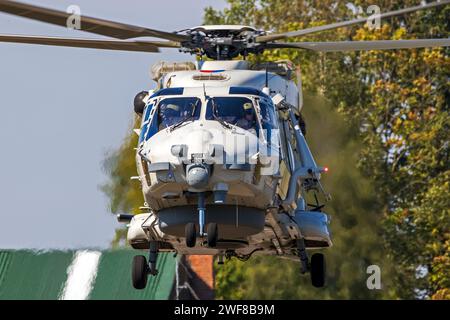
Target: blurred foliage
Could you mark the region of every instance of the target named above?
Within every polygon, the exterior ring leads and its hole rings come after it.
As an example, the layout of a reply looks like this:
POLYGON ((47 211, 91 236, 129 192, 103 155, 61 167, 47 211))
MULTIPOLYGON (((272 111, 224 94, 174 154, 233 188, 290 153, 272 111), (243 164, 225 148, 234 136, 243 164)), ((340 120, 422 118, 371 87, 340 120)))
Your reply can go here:
MULTIPOLYGON (((336 246, 330 252, 343 261, 349 253, 347 246, 352 245, 352 251, 359 251, 352 263, 353 271, 358 272, 358 256, 362 261, 368 257, 388 257, 396 264, 389 274, 395 279, 386 296, 405 298, 427 298, 450 299, 449 236, 450 229, 449 164, 449 104, 450 98, 449 87, 450 61, 448 48, 428 49, 333 53, 325 54, 296 50, 273 50, 256 59, 269 60, 288 59, 302 67, 304 91, 326 98, 344 118, 349 130, 348 142, 362 141, 362 147, 354 145, 349 157, 343 157, 327 182, 330 188, 336 188, 331 206, 334 213, 333 228, 336 246), (373 231, 380 233, 377 241, 362 243, 360 236, 366 236, 365 223, 370 227, 375 211, 382 215, 381 229, 372 226, 373 231), (356 166, 369 181, 372 190, 367 199, 359 199, 364 189, 347 187, 366 181, 356 174, 356 166), (348 223, 356 225, 357 237, 348 237, 348 223), (368 245, 374 245, 366 258, 363 253, 368 245), (345 166, 354 166, 346 171, 345 166), (356 209, 353 213, 347 209, 356 209)), ((229 6, 221 12, 208 7, 205 11, 205 24, 248 24, 262 29, 283 32, 354 18, 371 4, 364 1, 355 1, 350 5, 345 1, 279 0, 228 0, 229 6)), ((450 6, 439 8, 383 20, 381 29, 370 30, 367 26, 358 26, 315 34, 287 41, 318 41, 433 38, 449 38, 450 6)), ((320 130, 318 139, 309 137, 314 145, 328 143, 333 137, 322 133, 323 126, 311 124, 312 116, 306 116, 311 133, 320 130)), ((417 1, 382 1, 376 2, 383 12, 417 4, 417 1)), ((364 292, 355 292, 352 280, 348 279, 336 288, 350 290, 345 294, 332 293, 331 297, 363 297, 364 292)), ((257 265, 267 269, 273 262, 258 260, 257 265)), ((228 297, 232 289, 225 286, 222 291, 223 297, 228 297)), ((255 291, 247 289, 236 291, 246 294, 255 291)), ((305 104, 307 112, 316 106, 305 104)), ((244 280, 241 285, 249 285, 249 280, 244 280)), ((274 270, 283 268, 278 262, 274 270)), ((339 160, 340 152, 332 156, 339 160)), ((319 163, 326 162, 318 156, 319 163)), ((343 133, 337 130, 334 135, 343 133)))
MULTIPOLYGON (((103 164, 103 168, 109 179, 108 183, 102 186, 102 191, 109 197, 110 205, 109 203, 111 213, 115 214, 120 213, 140 213, 139 207, 143 205, 143 197, 139 182, 130 178, 137 175, 135 157, 136 153, 135 149, 138 143, 138 136, 133 132, 125 138, 121 146, 116 150, 107 154, 103 164)), ((126 228, 117 229, 112 244, 113 248, 120 246, 122 241, 126 238, 126 228)), ((140 127, 140 117, 135 116, 130 130, 140 127)))

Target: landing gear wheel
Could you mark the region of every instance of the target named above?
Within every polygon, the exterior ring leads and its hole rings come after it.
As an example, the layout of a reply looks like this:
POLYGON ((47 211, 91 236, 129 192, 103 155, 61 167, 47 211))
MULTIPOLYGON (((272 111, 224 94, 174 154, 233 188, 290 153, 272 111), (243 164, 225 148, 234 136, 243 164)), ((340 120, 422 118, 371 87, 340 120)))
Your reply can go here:
POLYGON ((145 257, 141 255, 137 256, 134 256, 132 266, 132 283, 134 288, 137 289, 143 289, 145 288, 147 283, 148 267, 147 261, 145 257))
POLYGON ((189 247, 194 247, 196 243, 197 232, 196 227, 194 223, 188 223, 187 225, 186 223, 185 230, 186 246, 189 247))
POLYGON ((207 227, 207 242, 208 246, 212 248, 216 247, 218 238, 218 228, 217 223, 209 223, 207 227))
POLYGON ((312 285, 319 288, 324 286, 325 284, 326 270, 325 258, 323 254, 319 253, 316 253, 312 255, 311 260, 311 268, 310 273, 312 285))

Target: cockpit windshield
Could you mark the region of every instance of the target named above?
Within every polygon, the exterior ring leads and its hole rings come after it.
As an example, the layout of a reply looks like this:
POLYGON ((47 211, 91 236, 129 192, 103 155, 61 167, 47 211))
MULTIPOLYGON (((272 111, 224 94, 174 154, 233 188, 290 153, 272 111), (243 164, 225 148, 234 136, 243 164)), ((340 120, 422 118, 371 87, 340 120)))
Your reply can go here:
POLYGON ((161 100, 154 115, 150 120, 150 115, 153 105, 148 106, 145 114, 141 131, 140 142, 147 140, 161 130, 169 127, 173 128, 189 121, 198 120, 200 115, 201 107, 201 101, 199 98, 191 97, 178 97, 174 98, 168 98, 161 100))
POLYGON ((201 105, 200 99, 193 97, 179 97, 175 98, 168 98, 164 99, 159 103, 158 108, 158 131, 181 123, 187 121, 194 120, 198 120, 200 115, 201 105))
MULTIPOLYGON (((239 96, 228 96, 224 97, 212 97, 208 99, 206 104, 205 119, 210 120, 218 121, 225 127, 232 128, 232 126, 236 126, 254 133, 259 137, 261 133, 259 129, 259 122, 265 134, 271 134, 272 129, 277 129, 277 119, 274 106, 270 99, 262 98, 256 98, 253 100, 247 97, 239 96)), ((157 103, 153 102, 147 106, 144 113, 139 141, 140 143, 149 139, 158 132, 167 128, 174 130, 183 125, 195 120, 199 120, 202 108, 202 99, 195 97, 169 97, 161 100, 157 103)))
POLYGON ((206 115, 206 120, 214 120, 228 124, 234 125, 246 130, 256 129, 257 123, 257 119, 253 103, 250 99, 243 97, 215 97, 208 100, 206 115))

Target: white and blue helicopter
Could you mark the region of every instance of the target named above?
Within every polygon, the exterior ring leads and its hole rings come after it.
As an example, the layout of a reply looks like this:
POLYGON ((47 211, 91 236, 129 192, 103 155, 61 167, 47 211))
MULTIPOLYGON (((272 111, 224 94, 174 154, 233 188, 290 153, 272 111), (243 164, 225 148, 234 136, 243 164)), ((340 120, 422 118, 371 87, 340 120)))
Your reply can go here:
MULTIPOLYGON (((111 40, 82 39, 0 34, 0 41, 33 44, 147 52, 159 52, 158 48, 177 48, 182 52, 194 54, 200 59, 195 63, 161 63, 153 66, 153 75, 158 87, 137 93, 134 102, 134 111, 142 117, 141 128, 134 131, 140 136, 136 154, 137 176, 132 178, 140 181, 144 198, 143 214, 134 215, 118 214, 119 221, 128 223, 128 241, 132 248, 149 251, 149 258, 141 255, 133 257, 132 282, 136 289, 144 289, 149 275, 157 275, 156 263, 158 252, 170 251, 182 254, 216 255, 220 264, 227 258, 249 259, 254 253, 280 256, 300 260, 300 273, 310 273, 313 286, 322 287, 325 283, 325 259, 323 253, 316 253, 309 257, 307 250, 329 248, 332 242, 328 228, 329 216, 321 210, 330 198, 321 185, 320 178, 328 169, 317 165, 305 139, 305 124, 301 116, 302 102, 300 70, 287 61, 270 62, 252 65, 245 58, 251 54, 260 54, 266 50, 284 48, 311 50, 319 52, 396 49, 449 46, 450 39, 317 42, 280 42, 279 40, 365 23, 368 18, 361 18, 284 33, 271 33, 246 26, 229 25, 201 26, 173 33, 83 16, 80 21, 79 30, 115 38, 111 40), (167 41, 128 40, 142 37, 157 37, 167 41)), ((71 17, 68 13, 17 2, 0 0, 0 11, 65 27, 71 17)), ((381 19, 442 6, 450 3, 446 0, 380 14, 381 19)))

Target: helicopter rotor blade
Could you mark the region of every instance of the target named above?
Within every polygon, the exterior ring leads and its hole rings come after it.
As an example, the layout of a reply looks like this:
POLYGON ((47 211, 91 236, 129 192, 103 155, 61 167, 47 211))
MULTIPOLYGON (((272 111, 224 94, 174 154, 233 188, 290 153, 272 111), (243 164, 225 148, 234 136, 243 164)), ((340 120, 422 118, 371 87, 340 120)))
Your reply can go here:
MULTIPOLYGON (((127 39, 146 36, 151 37, 155 37, 173 41, 186 41, 190 39, 188 36, 167 32, 131 25, 95 18, 82 16, 80 18, 80 30, 92 33, 111 37, 119 39, 127 39)), ((0 0, 0 12, 2 12, 18 16, 48 23, 65 27, 67 27, 68 23, 72 17, 71 13, 45 8, 23 3, 6 0, 0 0)))
POLYGON ((153 41, 134 41, 89 39, 73 38, 51 37, 17 35, 4 35, 0 34, 0 42, 5 42, 29 44, 47 45, 68 47, 87 48, 109 50, 134 51, 137 52, 159 52, 159 48, 176 48, 180 47, 180 44, 175 42, 153 41))
POLYGON ((450 38, 445 39, 428 39, 406 40, 383 40, 361 41, 348 41, 326 42, 307 42, 285 43, 269 43, 265 45, 265 48, 270 49, 287 48, 298 49, 304 49, 322 52, 352 51, 375 50, 404 49, 435 47, 446 47, 450 46, 450 38))
MULTIPOLYGON (((348 21, 339 22, 331 24, 323 25, 300 30, 277 34, 272 34, 261 36, 256 37, 256 42, 265 42, 278 40, 293 37, 297 37, 307 35, 314 33, 350 26, 367 22, 368 17, 360 18, 348 21)), ((450 4, 450 0, 441 0, 443 1, 429 3, 424 5, 420 5, 412 7, 389 12, 382 13, 376 17, 382 19, 386 18, 405 14, 421 10, 428 9, 444 5, 450 4)))

